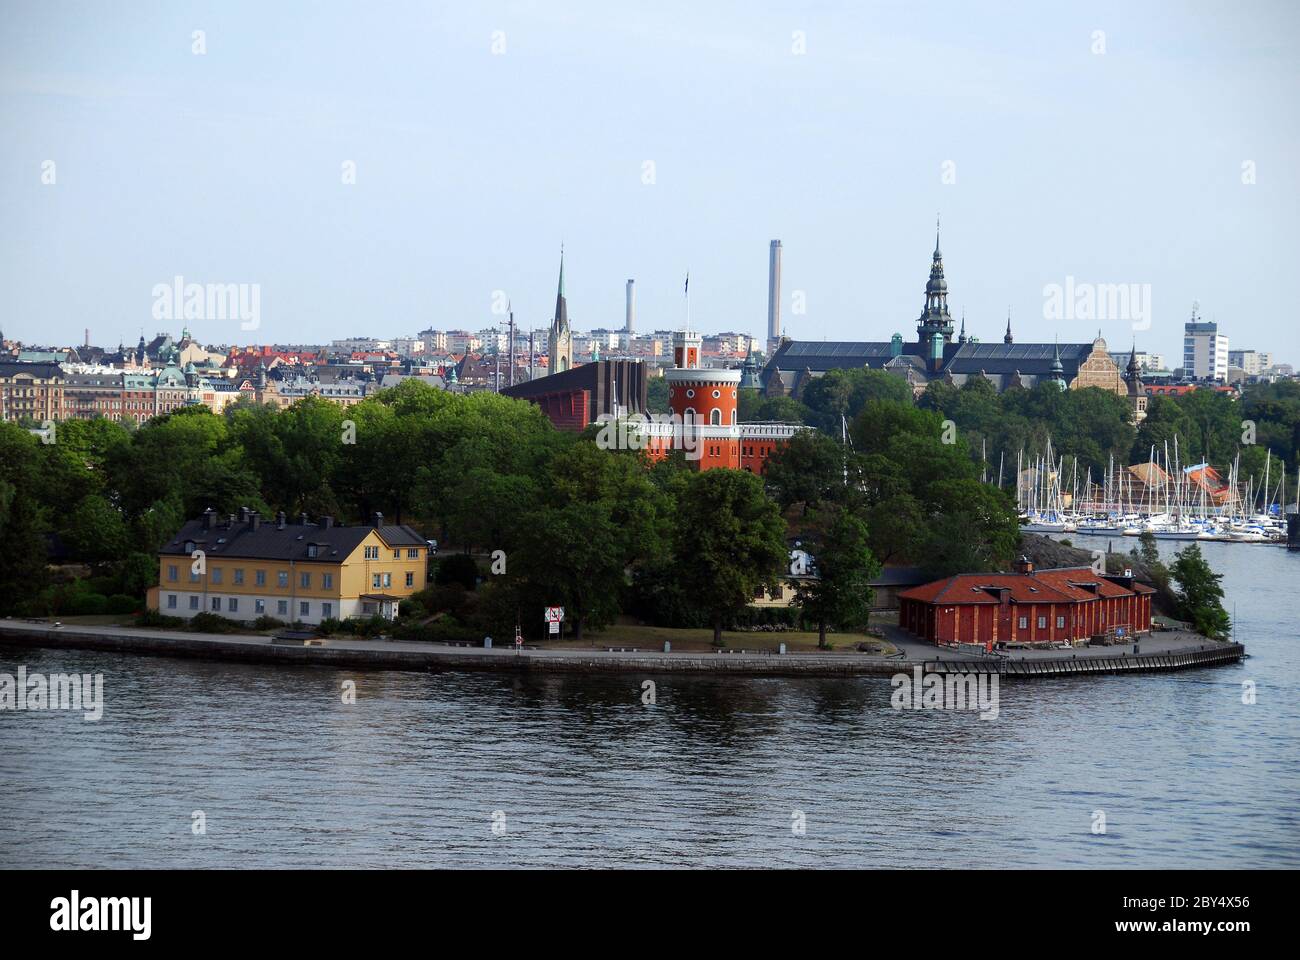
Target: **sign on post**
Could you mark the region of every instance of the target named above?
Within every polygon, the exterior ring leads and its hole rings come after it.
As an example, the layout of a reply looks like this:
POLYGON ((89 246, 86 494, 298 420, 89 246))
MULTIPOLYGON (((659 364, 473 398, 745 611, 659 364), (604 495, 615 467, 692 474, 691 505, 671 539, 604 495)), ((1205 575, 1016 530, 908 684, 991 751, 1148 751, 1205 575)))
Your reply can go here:
POLYGON ((560 631, 560 625, 564 619, 564 607, 554 606, 545 608, 544 616, 548 626, 550 635, 559 635, 560 631))

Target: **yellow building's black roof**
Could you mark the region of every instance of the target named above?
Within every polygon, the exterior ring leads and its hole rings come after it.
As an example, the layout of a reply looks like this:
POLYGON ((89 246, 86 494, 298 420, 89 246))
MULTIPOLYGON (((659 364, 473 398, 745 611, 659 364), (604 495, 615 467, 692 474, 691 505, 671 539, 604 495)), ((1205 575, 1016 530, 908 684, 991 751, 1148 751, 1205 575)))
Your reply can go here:
POLYGON ((427 542, 409 525, 384 525, 382 515, 376 515, 377 522, 370 525, 342 526, 322 517, 319 523, 304 522, 301 516, 296 524, 288 522, 282 516, 264 521, 249 511, 221 519, 209 511, 204 518, 187 522, 173 539, 158 552, 163 556, 189 557, 196 548, 211 557, 263 560, 305 561, 325 563, 342 563, 373 530, 391 548, 427 548, 427 542))

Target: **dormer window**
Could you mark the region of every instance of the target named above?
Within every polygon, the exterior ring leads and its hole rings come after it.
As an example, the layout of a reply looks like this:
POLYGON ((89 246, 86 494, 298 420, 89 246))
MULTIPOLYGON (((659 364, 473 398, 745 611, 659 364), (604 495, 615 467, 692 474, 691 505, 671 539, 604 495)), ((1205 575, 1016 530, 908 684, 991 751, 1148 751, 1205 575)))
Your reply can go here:
POLYGON ((319 549, 318 545, 313 543, 314 544, 308 544, 307 549, 307 557, 314 559, 319 555, 319 549))
POLYGON ((184 545, 184 549, 186 553, 193 553, 195 549, 195 542, 191 540, 187 540, 184 545))

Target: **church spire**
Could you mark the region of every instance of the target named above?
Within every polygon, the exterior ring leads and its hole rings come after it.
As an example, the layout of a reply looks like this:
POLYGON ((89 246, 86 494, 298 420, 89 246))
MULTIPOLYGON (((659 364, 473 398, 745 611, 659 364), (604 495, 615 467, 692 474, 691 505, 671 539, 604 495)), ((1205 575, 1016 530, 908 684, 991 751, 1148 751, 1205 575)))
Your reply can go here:
POLYGON ((930 274, 925 291, 925 306, 917 322, 918 339, 923 347, 929 347, 931 352, 936 349, 934 342, 937 337, 941 343, 951 343, 953 333, 953 325, 947 302, 947 285, 945 277, 939 241, 939 223, 937 218, 936 223, 936 245, 933 256, 930 274))
POLYGON ((1065 389, 1067 385, 1065 378, 1064 370, 1059 351, 1059 335, 1054 346, 1054 355, 1051 367, 1051 381, 1057 384, 1060 389, 1065 389))
POLYGON ((1009 345, 1013 343, 1013 338, 1011 328, 1011 314, 1010 307, 1008 307, 1008 312, 1006 330, 1004 337, 1004 344, 1009 345))
POLYGON ((572 366, 572 342, 568 316, 564 284, 564 252, 562 244, 555 311, 548 337, 548 352, 549 372, 553 374, 569 370, 572 366))

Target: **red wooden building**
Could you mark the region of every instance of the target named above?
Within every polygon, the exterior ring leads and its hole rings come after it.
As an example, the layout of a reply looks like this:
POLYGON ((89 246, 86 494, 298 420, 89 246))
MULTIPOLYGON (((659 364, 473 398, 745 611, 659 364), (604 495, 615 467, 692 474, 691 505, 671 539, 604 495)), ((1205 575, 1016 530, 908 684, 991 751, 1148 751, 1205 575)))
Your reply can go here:
POLYGON ((1136 582, 1129 571, 1122 575, 1098 575, 1089 567, 1056 568, 1036 571, 1030 561, 1022 557, 1014 574, 961 574, 900 592, 900 625, 919 637, 941 645, 976 642, 991 651, 996 644, 1012 642, 1038 644, 1083 640, 1097 634, 1120 633, 1131 635, 1150 631, 1152 587, 1136 582))

